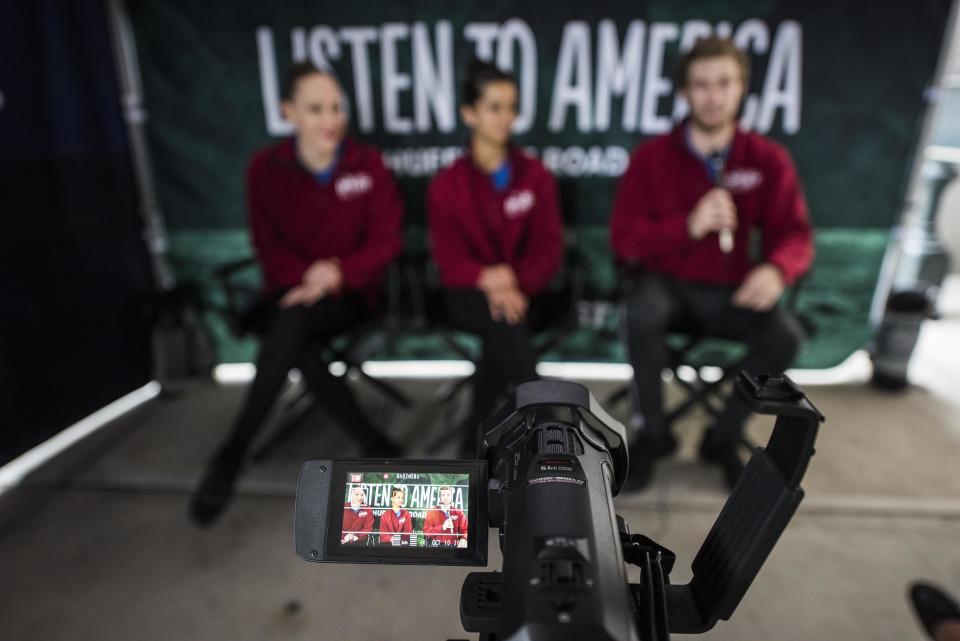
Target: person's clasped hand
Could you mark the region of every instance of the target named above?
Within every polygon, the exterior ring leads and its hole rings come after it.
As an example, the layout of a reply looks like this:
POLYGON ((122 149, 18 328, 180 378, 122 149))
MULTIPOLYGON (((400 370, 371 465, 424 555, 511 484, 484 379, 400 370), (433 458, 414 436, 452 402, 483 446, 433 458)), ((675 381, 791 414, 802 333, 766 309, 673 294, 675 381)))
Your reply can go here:
POLYGON ((342 271, 336 258, 331 260, 320 260, 313 263, 304 273, 301 284, 288 291, 280 302, 280 308, 287 308, 297 305, 311 306, 322 298, 339 290, 342 284, 342 271))
POLYGON ((484 293, 487 299, 490 315, 496 321, 503 321, 511 325, 518 324, 525 318, 529 302, 527 297, 520 291, 515 272, 507 263, 484 267, 478 279, 478 286, 484 293))

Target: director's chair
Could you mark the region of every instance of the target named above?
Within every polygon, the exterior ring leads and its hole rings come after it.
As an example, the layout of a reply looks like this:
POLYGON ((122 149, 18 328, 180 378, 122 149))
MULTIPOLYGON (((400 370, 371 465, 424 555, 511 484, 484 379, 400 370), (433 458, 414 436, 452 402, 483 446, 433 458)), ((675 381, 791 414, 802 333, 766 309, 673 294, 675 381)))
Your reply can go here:
MULTIPOLYGON (((387 273, 385 310, 375 314, 367 321, 330 341, 308 347, 308 349, 323 349, 326 362, 342 362, 345 367, 342 377, 353 373, 373 387, 378 393, 405 408, 412 406, 410 398, 395 386, 367 374, 361 367, 367 356, 393 341, 400 323, 395 312, 401 294, 399 290, 399 274, 395 265, 391 265, 387 273)), ((232 334, 238 338, 250 335, 260 337, 266 329, 267 313, 258 284, 258 264, 255 258, 251 257, 224 264, 213 272, 225 297, 224 314, 232 334)), ((290 435, 302 419, 317 403, 305 386, 296 391, 280 412, 278 424, 254 452, 252 458, 257 462, 264 460, 270 451, 290 435)))

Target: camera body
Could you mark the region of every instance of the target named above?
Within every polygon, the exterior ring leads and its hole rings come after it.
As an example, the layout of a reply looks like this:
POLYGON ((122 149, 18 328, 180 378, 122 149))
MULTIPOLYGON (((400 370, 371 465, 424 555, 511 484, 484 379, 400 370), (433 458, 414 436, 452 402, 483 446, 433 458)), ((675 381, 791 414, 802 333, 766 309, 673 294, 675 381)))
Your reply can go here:
POLYGON ((620 641, 662 641, 673 632, 691 634, 709 630, 721 619, 729 619, 804 496, 799 485, 809 461, 822 415, 787 376, 739 374, 735 391, 757 412, 778 416, 767 447, 758 447, 691 565, 695 576, 687 585, 672 585, 668 579, 677 556, 643 535, 632 534, 612 502, 626 478, 629 462, 625 428, 601 408, 585 386, 563 381, 537 381, 518 386, 509 403, 478 431, 478 461, 356 459, 305 462, 298 485, 295 522, 295 549, 304 560, 323 562, 487 565, 487 525, 498 528, 503 560, 502 572, 469 573, 461 592, 461 622, 467 631, 481 633, 481 640, 554 641, 581 639, 620 641), (641 583, 628 583, 625 562, 641 567, 641 583))
POLYGON ((562 381, 545 381, 519 385, 509 404, 499 412, 481 436, 478 449, 492 463, 488 503, 490 525, 499 528, 503 559, 501 605, 496 617, 478 616, 462 601, 461 613, 465 629, 474 632, 496 632, 499 638, 628 640, 637 639, 613 499, 625 479, 628 464, 625 428, 602 410, 584 386, 562 381))

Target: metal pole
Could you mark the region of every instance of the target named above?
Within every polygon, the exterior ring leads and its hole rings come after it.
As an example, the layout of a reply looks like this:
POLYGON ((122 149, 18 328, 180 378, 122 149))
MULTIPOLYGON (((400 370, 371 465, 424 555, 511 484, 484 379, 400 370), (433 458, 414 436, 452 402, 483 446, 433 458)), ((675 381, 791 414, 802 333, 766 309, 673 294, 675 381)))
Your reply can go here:
POLYGON ((894 235, 885 254, 872 301, 869 318, 874 327, 879 326, 884 314, 888 298, 900 272, 906 244, 913 237, 927 232, 926 209, 924 205, 927 187, 924 172, 927 148, 939 109, 939 95, 943 86, 952 50, 960 45, 960 22, 957 17, 960 10, 960 0, 953 0, 944 33, 940 55, 931 85, 925 93, 928 106, 918 129, 917 142, 913 152, 902 217, 899 226, 893 229, 894 235))
POLYGON ((167 259, 169 244, 163 216, 156 194, 144 124, 148 116, 143 107, 143 94, 135 43, 125 0, 105 0, 121 99, 121 105, 127 129, 131 153, 140 200, 140 214, 144 224, 143 236, 150 257, 155 284, 160 291, 171 289, 175 284, 175 279, 167 259))

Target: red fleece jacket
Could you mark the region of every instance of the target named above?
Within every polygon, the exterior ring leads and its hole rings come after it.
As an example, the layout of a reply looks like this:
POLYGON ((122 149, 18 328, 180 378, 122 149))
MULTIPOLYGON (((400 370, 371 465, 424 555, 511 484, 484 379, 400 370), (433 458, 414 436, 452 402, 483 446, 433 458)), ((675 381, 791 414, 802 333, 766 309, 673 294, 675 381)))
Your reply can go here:
POLYGON ((772 141, 754 133, 736 130, 724 170, 725 186, 732 194, 739 221, 734 236, 734 249, 728 256, 720 251, 717 233, 712 233, 697 242, 688 237, 687 218, 700 198, 713 187, 705 165, 686 145, 682 123, 670 133, 648 141, 633 152, 629 167, 619 183, 611 223, 611 244, 618 258, 682 280, 722 285, 738 285, 754 265, 749 254, 751 230, 759 227, 762 239, 760 259, 777 265, 789 286, 809 269, 813 256, 812 232, 808 219, 806 203, 796 171, 787 151, 772 141))
POLYGON ((374 516, 372 510, 368 507, 361 507, 356 511, 348 504, 344 507, 341 538, 347 533, 354 533, 358 538, 360 543, 366 542, 367 538, 373 530, 374 522, 374 516))
POLYGON ((391 509, 387 509, 381 514, 379 526, 381 543, 391 544, 396 536, 397 544, 410 545, 410 534, 413 532, 411 514, 405 509, 401 509, 399 516, 391 509))
POLYGON ((424 522, 423 532, 428 545, 437 545, 452 546, 457 545, 459 540, 468 536, 469 529, 467 515, 461 510, 451 507, 445 512, 442 507, 438 505, 429 510, 424 522), (443 530, 443 524, 450 518, 453 529, 443 530))
POLYGON ((516 149, 510 151, 511 181, 501 193, 494 189, 490 176, 478 169, 467 154, 437 174, 430 185, 428 195, 428 215, 433 254, 444 286, 452 288, 475 288, 483 267, 501 263, 509 264, 516 273, 520 289, 530 297, 545 289, 560 266, 563 255, 563 230, 555 180, 539 161, 516 149))
POLYGON ((253 242, 263 270, 265 293, 273 293, 299 284, 306 269, 316 260, 338 258, 343 274, 343 291, 361 292, 371 304, 376 302, 387 266, 402 250, 403 202, 392 176, 385 166, 378 151, 348 139, 344 141, 332 178, 327 184, 321 184, 297 159, 292 138, 257 153, 250 163, 246 176, 248 213, 253 242))

